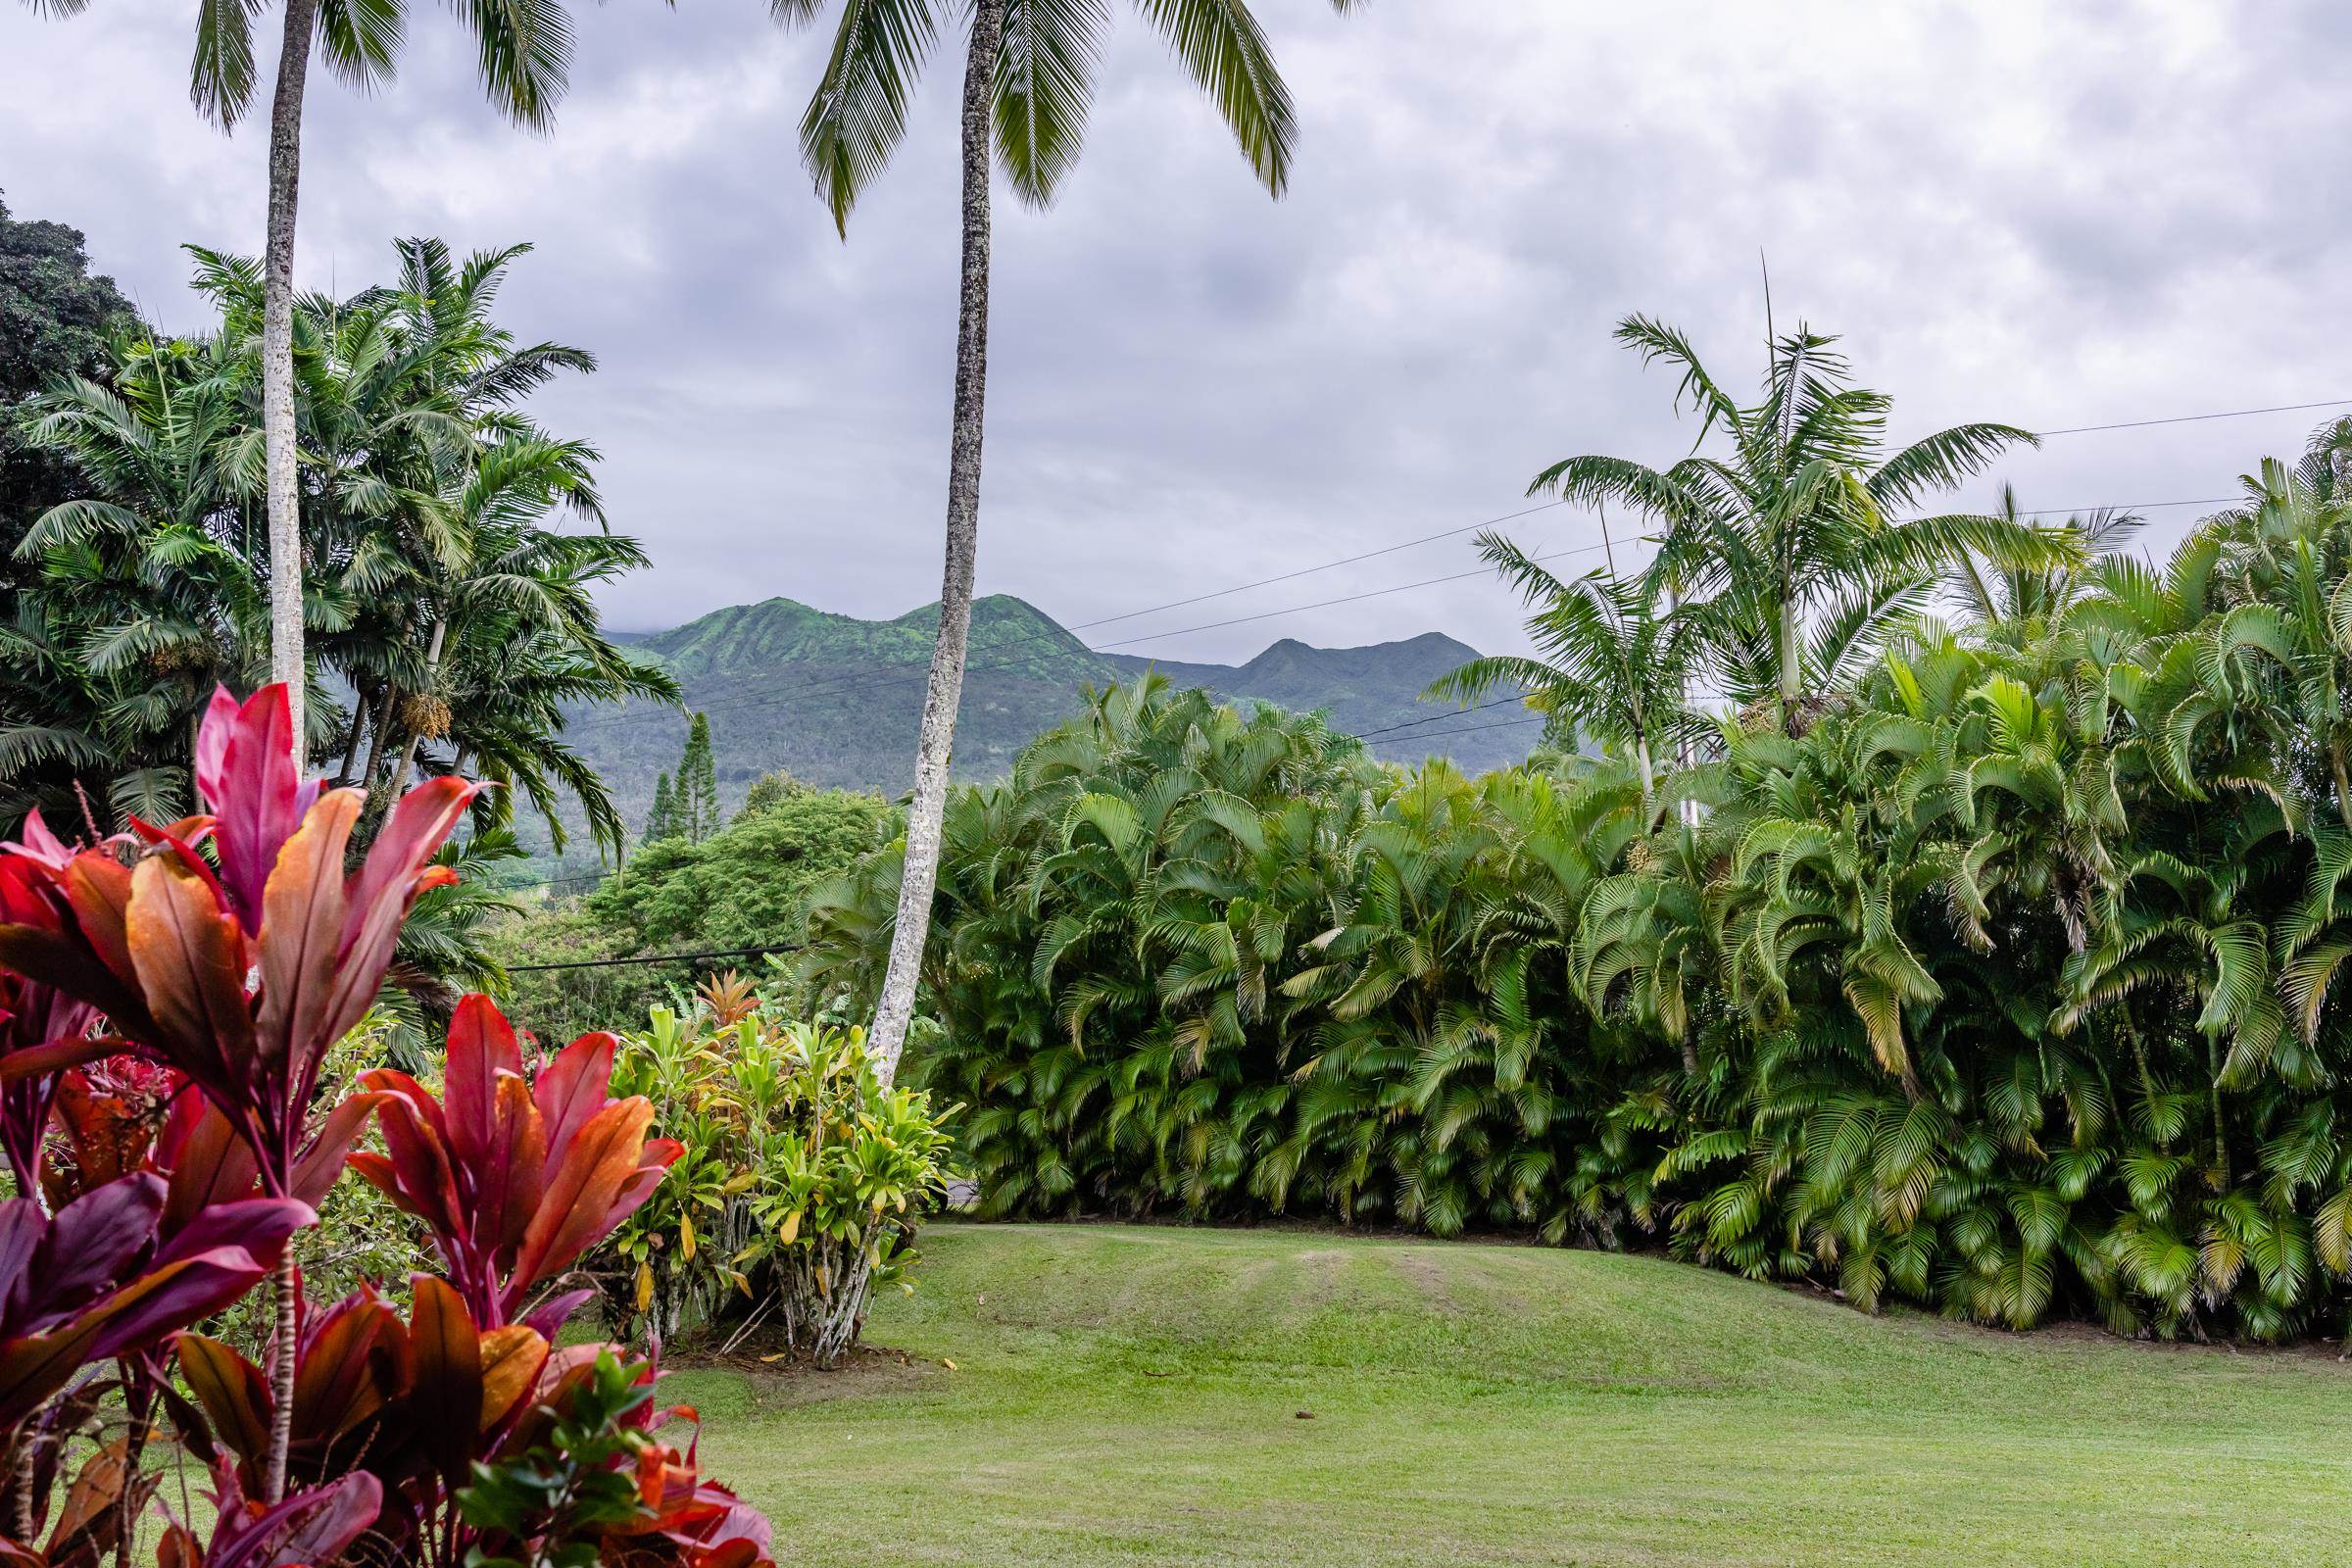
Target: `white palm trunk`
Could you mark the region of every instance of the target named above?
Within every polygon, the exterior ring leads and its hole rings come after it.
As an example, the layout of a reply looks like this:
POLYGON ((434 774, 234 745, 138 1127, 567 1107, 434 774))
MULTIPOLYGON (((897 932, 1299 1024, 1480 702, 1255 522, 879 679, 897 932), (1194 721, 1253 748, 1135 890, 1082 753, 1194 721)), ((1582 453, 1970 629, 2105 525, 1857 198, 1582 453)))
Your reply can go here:
POLYGON ((293 268, 300 161, 300 124, 318 0, 286 0, 284 36, 271 113, 266 252, 264 269, 263 401, 270 571, 271 680, 285 684, 299 759, 307 760, 303 600, 303 556, 300 524, 292 358, 293 268))
POLYGON ((965 665, 975 569, 985 394, 990 254, 991 98, 1005 11, 1005 0, 981 0, 974 15, 961 110, 962 194, 961 274, 944 571, 939 622, 921 720, 914 787, 908 814, 905 867, 888 963, 870 1037, 870 1051, 883 1086, 893 1083, 911 1018, 938 873, 954 734, 965 665))
MULTIPOLYGON (((263 405, 270 555, 271 678, 286 687, 298 769, 307 764, 302 541, 300 523, 292 364, 293 257, 298 200, 301 115, 318 0, 286 0, 284 34, 271 115, 264 282, 263 405)), ((290 1246, 276 1275, 276 1345, 271 1370, 273 1411, 264 1480, 264 1500, 274 1503, 284 1495, 294 1384, 295 1289, 294 1252, 290 1246)))

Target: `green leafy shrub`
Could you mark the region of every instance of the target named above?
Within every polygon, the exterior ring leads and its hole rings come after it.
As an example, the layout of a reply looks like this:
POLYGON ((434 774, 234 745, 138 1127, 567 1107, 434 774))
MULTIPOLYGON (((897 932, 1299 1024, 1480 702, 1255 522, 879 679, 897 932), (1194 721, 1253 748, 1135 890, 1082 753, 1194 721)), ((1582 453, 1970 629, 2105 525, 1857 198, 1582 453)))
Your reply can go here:
POLYGON ((856 1342, 873 1289, 904 1283, 919 1220, 945 1196, 951 1137, 924 1091, 879 1085, 858 1028, 793 1020, 734 978, 708 987, 683 1013, 657 1006, 646 1031, 623 1040, 614 1083, 653 1102, 665 1132, 685 1147, 660 1191, 611 1239, 603 1280, 612 1320, 637 1320, 666 1339, 696 1326, 725 1334, 730 1347, 772 1322, 790 1347, 828 1364, 856 1342))
POLYGON ((682 1005, 681 996, 714 973, 751 964, 747 956, 684 963, 636 963, 581 968, 523 968, 515 966, 587 963, 665 953, 736 953, 749 948, 789 947, 801 941, 809 890, 853 865, 897 829, 895 811, 877 797, 846 791, 810 789, 779 774, 758 781, 744 809, 722 830, 697 843, 679 835, 641 847, 624 867, 586 897, 508 921, 493 932, 489 953, 506 968, 504 998, 516 1020, 548 1040, 645 1016, 655 1004, 682 1005))

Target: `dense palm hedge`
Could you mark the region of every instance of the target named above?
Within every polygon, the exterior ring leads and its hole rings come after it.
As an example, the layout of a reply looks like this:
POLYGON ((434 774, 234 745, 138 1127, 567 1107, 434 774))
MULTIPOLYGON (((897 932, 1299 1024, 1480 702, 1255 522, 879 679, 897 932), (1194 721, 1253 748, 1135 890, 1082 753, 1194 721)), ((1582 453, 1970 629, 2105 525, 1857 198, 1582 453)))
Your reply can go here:
MULTIPOLYGON (((933 1028, 915 1058, 935 1092, 967 1102, 964 1139, 990 1212, 1318 1216, 1649 1247, 1761 1277, 1816 1277, 1866 1307, 1899 1298, 2012 1327, 2073 1312, 2127 1330, 2275 1337, 2340 1330, 2352 1249, 2352 1039, 2333 978, 2351 952, 2352 493, 2336 480, 2348 443, 2328 431, 2300 468, 2267 465, 2243 507, 2202 524, 2163 567, 2076 549, 2057 566, 1979 575, 1981 610, 1951 625, 1921 621, 1857 677, 1796 708, 1752 704, 1645 793, 1631 764, 1568 757, 1484 777, 1378 766, 1311 718, 1232 711, 1152 681, 1100 695, 1087 713, 1029 748, 1008 783, 957 794, 925 982, 933 1028)), ((898 869, 886 851, 818 893, 811 931, 819 979, 869 990, 898 869)))

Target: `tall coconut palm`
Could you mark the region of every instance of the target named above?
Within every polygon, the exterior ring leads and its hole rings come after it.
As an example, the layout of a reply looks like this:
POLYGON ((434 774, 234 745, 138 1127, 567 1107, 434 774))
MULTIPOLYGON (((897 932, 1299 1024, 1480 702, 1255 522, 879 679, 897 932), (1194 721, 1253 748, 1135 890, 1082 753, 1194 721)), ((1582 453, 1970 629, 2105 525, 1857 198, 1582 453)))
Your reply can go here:
POLYGON ((2024 429, 1993 423, 1959 424, 1887 454, 1884 435, 1890 398, 1851 383, 1849 368, 1828 338, 1803 327, 1773 341, 1761 399, 1743 406, 1709 372, 1684 333, 1637 315, 1621 322, 1614 335, 1644 358, 1680 370, 1677 400, 1689 399, 1702 421, 1693 452, 1665 469, 1607 456, 1579 456, 1544 468, 1529 489, 1588 504, 1621 502, 1658 520, 1663 534, 1654 572, 1698 600, 1690 608, 1727 693, 1742 702, 1776 701, 1785 724, 1798 725, 1808 700, 1856 670, 1930 592, 1938 571, 1971 549, 2004 563, 2030 564, 2065 555, 2063 542, 2012 519, 1961 514, 1903 516, 1928 497, 1981 471, 2005 449, 2036 440, 2024 429), (1702 450, 1719 430, 1731 445, 1721 457, 1702 450))
MULTIPOLYGON (((990 156, 1001 159, 1016 196, 1034 206, 1050 206, 1077 159, 1110 12, 1104 0, 978 0, 972 5, 961 105, 961 267, 943 581, 939 619, 921 721, 898 916, 871 1037, 879 1077, 891 1082, 911 1017, 937 878, 953 739, 964 668, 975 563, 983 437, 991 245, 990 156)), ((800 129, 804 160, 842 232, 857 199, 881 172, 904 133, 906 105, 949 8, 942 0, 844 0, 832 49, 800 129)), ((1286 185, 1297 132, 1291 99, 1248 0, 1135 0, 1231 127, 1248 162, 1271 195, 1280 197, 1286 185)), ((823 14, 826 0, 768 0, 779 24, 806 24, 823 14)), ((1330 0, 1339 13, 1358 8, 1363 0, 1330 0)))
MULTIPOLYGON (((336 74, 366 91, 391 76, 407 23, 405 0, 285 0, 280 53, 271 106, 264 279, 263 405, 270 554, 271 679, 287 684, 295 734, 306 734, 303 557, 295 416, 293 262, 298 199, 301 122, 314 44, 336 74)), ((456 8, 477 41, 481 76, 494 104, 518 123, 544 128, 565 85, 571 47, 568 22, 559 0, 519 0, 513 4, 468 3, 456 8)), ((252 26, 261 5, 201 0, 189 86, 196 107, 227 131, 251 109, 258 82, 252 26)), ((85 9, 90 0, 27 0, 35 10, 68 17, 85 9)))

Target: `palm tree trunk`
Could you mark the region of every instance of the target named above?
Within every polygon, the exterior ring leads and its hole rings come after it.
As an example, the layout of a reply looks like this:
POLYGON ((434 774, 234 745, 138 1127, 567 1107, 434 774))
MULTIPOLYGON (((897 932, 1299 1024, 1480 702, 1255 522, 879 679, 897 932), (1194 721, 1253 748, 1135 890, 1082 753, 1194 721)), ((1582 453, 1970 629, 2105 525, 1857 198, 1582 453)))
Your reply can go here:
MULTIPOLYGON (((270 103, 270 204, 269 243, 261 263, 261 442, 270 489, 270 678, 285 685, 296 771, 304 771, 312 757, 303 706, 308 684, 301 626, 301 476, 294 468, 294 214, 301 184, 301 98, 311 74, 311 34, 318 24, 318 0, 287 0, 287 26, 277 59, 277 95, 270 103)), ((277 1270, 277 1357, 270 1367, 270 1393, 273 1398, 268 1465, 261 1480, 261 1500, 276 1503, 287 1490, 287 1452, 294 1412, 294 1249, 288 1249, 277 1270)))
POLYGON ((368 727, 368 706, 364 692, 355 691, 349 739, 336 775, 336 783, 341 786, 351 783, 364 734, 368 727))
MULTIPOLYGON (((443 652, 447 623, 445 617, 435 619, 428 647, 425 687, 428 693, 437 686, 437 674, 443 652)), ((421 737, 418 731, 412 729, 405 742, 402 759, 393 778, 392 793, 395 798, 407 787, 413 771, 421 737)))
POLYGON ((1797 641, 1797 609, 1793 596, 1784 592, 1779 609, 1780 671, 1779 681, 1785 727, 1791 727, 1798 704, 1802 696, 1802 673, 1797 641))
POLYGON ((298 765, 306 761, 302 540, 300 524, 292 363, 293 266, 300 159, 300 122, 318 0, 285 0, 283 42, 272 108, 264 285, 263 404, 270 560, 271 679, 286 685, 298 765))
POLYGON ((2335 795, 2340 816, 2347 829, 2352 829, 2352 776, 2348 776, 2345 740, 2339 731, 2331 737, 2329 755, 2335 795))
POLYGON ((289 1244, 283 1251, 274 1276, 275 1324, 273 1332, 270 1383, 272 1403, 263 1486, 263 1501, 273 1505, 283 1499, 286 1490, 297 1351, 297 1311, 298 1273, 293 1249, 289 1244))
POLYGON ((964 671, 976 556, 984 413, 991 232, 990 178, 992 87, 1002 41, 1005 0, 979 0, 973 20, 961 113, 962 195, 961 275, 944 572, 939 621, 919 734, 915 779, 907 825, 905 866, 890 955, 872 1030, 871 1052, 882 1084, 892 1083, 910 1021, 938 873, 954 731, 964 671))
POLYGON ((356 782, 372 795, 391 727, 392 715, 397 689, 388 682, 376 706, 367 762, 364 772, 356 782))
POLYGON ((2207 1038, 2209 1060, 2209 1096, 2214 1145, 2215 1191, 2227 1194, 2231 1184, 2224 1101, 2221 1081, 2223 1069, 2222 1054, 2218 1035, 2209 1034, 2207 1038))

